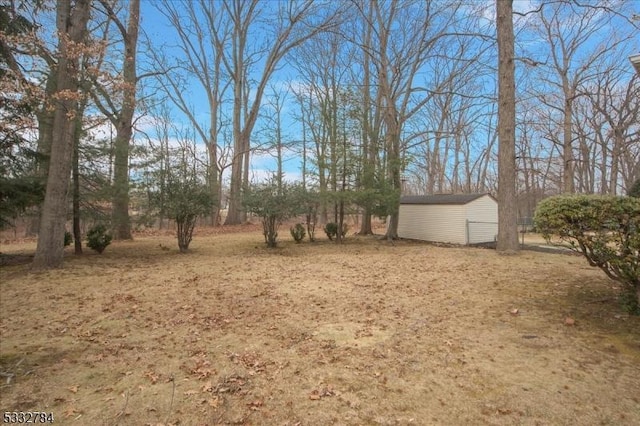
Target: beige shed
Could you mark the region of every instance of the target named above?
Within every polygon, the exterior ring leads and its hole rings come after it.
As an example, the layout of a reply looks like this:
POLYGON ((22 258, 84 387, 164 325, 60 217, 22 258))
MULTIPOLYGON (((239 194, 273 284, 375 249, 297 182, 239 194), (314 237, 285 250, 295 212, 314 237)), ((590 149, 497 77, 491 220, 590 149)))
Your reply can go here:
POLYGON ((496 241, 498 230, 498 205, 496 199, 487 193, 477 193, 475 194, 445 194, 422 196, 405 196, 401 198, 399 209, 398 237, 404 238, 465 245, 492 242, 496 241))

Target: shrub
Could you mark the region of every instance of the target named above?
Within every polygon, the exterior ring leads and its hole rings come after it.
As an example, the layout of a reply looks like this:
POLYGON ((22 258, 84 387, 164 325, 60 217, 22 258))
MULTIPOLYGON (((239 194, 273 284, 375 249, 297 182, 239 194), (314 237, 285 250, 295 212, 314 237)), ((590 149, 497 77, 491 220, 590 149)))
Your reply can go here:
POLYGON ((290 228, 290 232, 296 243, 300 243, 304 238, 306 234, 304 225, 300 223, 299 223, 294 226, 290 228))
POLYGON ((333 222, 328 222, 330 223, 325 224, 324 229, 325 234, 326 234, 329 239, 329 240, 333 240, 333 237, 337 235, 337 224, 333 222))
POLYGON ((94 226, 88 231, 87 236, 87 246, 101 254, 105 249, 111 242, 112 236, 108 234, 105 225, 99 224, 94 226))
POLYGON ((193 179, 172 176, 167 185, 167 190, 168 200, 166 203, 166 210, 168 217, 176 221, 176 232, 180 253, 186 253, 192 240, 195 225, 198 217, 205 215, 209 212, 213 204, 213 200, 210 193, 205 186, 200 184, 193 179))
POLYGON ((262 221, 263 233, 267 247, 274 248, 277 246, 278 228, 283 221, 291 217, 301 214, 300 195, 301 191, 297 185, 285 183, 279 184, 274 177, 267 182, 247 188, 243 193, 243 204, 248 211, 260 217, 262 221))
POLYGON ((64 246, 66 247, 70 245, 73 241, 73 237, 71 233, 67 231, 65 231, 64 240, 64 246))
MULTIPOLYGON (((333 240, 333 238, 337 237, 338 229, 339 228, 338 224, 333 222, 330 222, 325 225, 324 230, 325 233, 330 240, 333 240)), ((348 226, 345 224, 343 224, 341 235, 343 237, 345 236, 348 230, 348 226)))
POLYGON ((602 269, 608 277, 622 284, 629 295, 633 295, 636 306, 629 310, 635 310, 640 304, 640 199, 629 197, 599 196, 593 195, 579 195, 577 196, 558 196, 545 199, 539 204, 535 214, 535 223, 537 228, 549 242, 556 238, 564 246, 583 255, 590 265, 602 269))

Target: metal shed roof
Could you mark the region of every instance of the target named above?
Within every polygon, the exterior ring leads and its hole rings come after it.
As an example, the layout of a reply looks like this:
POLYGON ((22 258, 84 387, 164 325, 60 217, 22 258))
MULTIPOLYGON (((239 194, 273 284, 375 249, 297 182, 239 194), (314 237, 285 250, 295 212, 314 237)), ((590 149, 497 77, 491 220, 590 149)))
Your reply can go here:
POLYGON ((400 200, 400 204, 436 205, 445 205, 449 204, 456 205, 464 205, 488 194, 492 198, 490 194, 486 193, 475 193, 473 194, 444 194, 416 196, 403 196, 400 200))

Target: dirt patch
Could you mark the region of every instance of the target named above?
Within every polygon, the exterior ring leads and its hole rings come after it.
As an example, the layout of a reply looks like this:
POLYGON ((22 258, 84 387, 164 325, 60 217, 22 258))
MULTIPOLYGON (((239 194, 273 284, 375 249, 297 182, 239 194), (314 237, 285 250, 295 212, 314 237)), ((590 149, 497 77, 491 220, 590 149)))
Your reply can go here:
MULTIPOLYGON (((285 241, 275 250, 266 249, 259 229, 248 232, 197 232, 190 254, 179 254, 172 235, 141 235, 133 242, 114 243, 101 255, 68 256, 63 270, 29 274, 26 264, 0 268, 0 398, 2 411, 35 410, 53 412, 59 424, 133 425, 156 424, 206 425, 229 424, 319 425, 406 424, 597 424, 640 425, 640 318, 625 316, 616 301, 617 286, 578 257, 524 251, 518 256, 503 257, 490 250, 459 247, 438 247, 417 242, 388 242, 375 237, 351 237, 341 246, 322 240, 314 244, 285 241)), ((25 243, 3 246, 3 252, 24 254, 36 248, 25 243)))

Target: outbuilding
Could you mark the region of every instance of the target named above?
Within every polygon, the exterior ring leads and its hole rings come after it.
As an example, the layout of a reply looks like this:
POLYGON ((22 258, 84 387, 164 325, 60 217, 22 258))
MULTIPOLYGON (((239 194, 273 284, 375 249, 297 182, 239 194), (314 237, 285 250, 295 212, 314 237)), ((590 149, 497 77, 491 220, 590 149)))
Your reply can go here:
POLYGON ((399 209, 398 236, 404 238, 465 245, 492 242, 496 241, 498 230, 498 205, 496 199, 487 193, 476 193, 474 194, 443 194, 423 196, 405 196, 401 197, 399 209))

